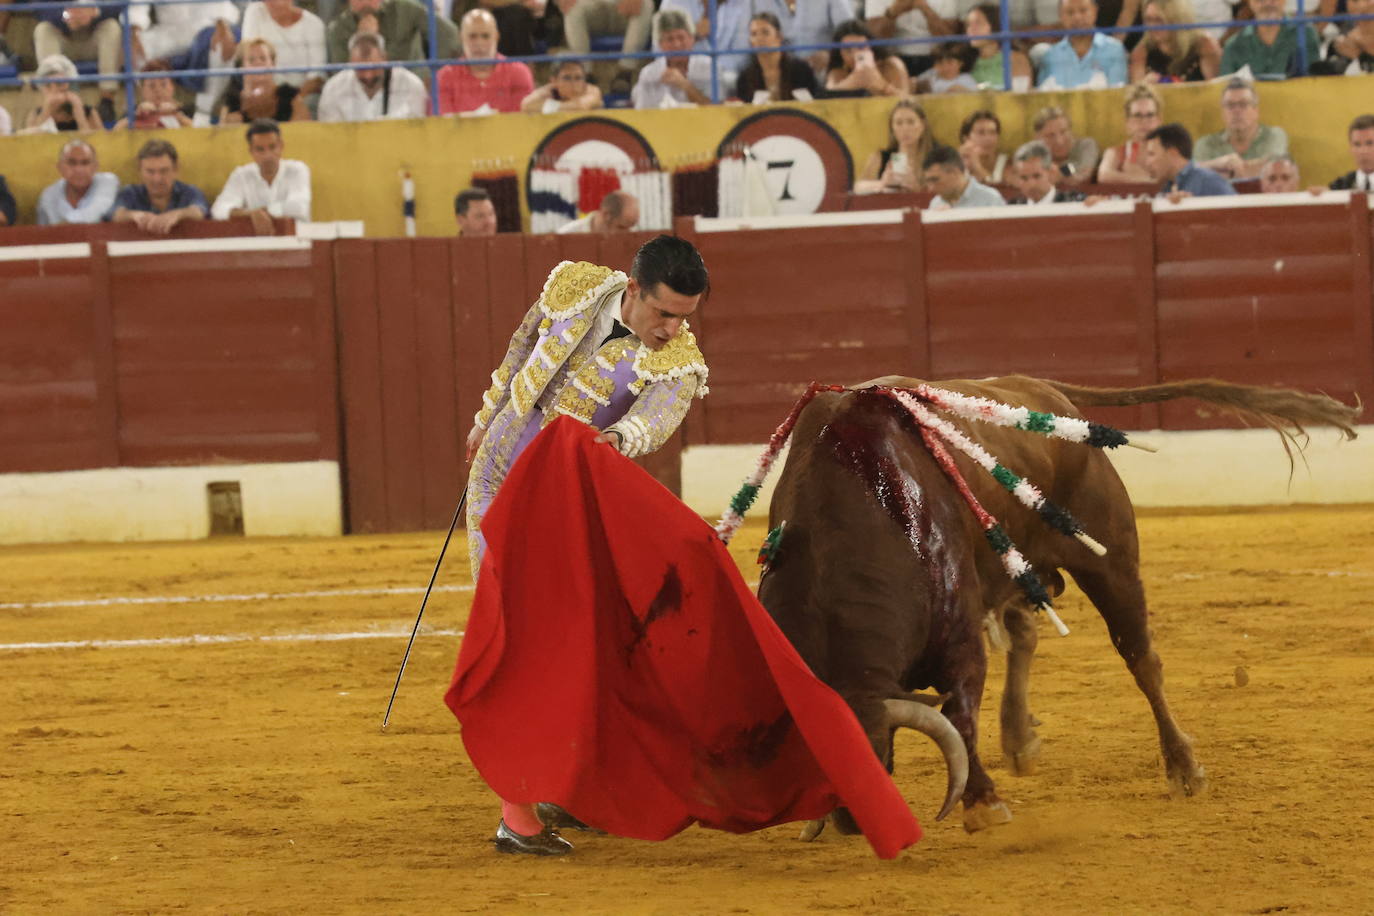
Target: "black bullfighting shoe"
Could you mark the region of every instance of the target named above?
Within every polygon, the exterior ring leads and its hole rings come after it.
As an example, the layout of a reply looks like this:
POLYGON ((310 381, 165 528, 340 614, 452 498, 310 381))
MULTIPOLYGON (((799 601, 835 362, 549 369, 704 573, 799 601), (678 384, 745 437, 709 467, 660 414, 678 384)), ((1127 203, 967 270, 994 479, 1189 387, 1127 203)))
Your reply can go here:
POLYGON ((535 815, 547 828, 562 829, 571 829, 601 834, 605 832, 593 827, 578 819, 560 806, 550 803, 535 803, 535 815))
POLYGON ((528 836, 517 833, 509 828, 502 819, 499 825, 493 841, 497 852, 512 854, 523 854, 541 856, 560 856, 569 853, 573 848, 572 844, 563 838, 553 828, 545 827, 540 833, 528 836))

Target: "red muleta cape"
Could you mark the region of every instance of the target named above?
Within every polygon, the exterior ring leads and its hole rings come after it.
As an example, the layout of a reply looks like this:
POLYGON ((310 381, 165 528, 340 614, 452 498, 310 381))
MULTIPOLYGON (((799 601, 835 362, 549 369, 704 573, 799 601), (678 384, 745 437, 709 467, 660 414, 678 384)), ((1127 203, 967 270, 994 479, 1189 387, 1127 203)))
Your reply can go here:
POLYGON ((558 418, 534 440, 512 469, 482 523, 487 549, 452 683, 444 698, 460 722, 467 753, 486 782, 499 796, 516 803, 553 802, 608 833, 647 840, 664 840, 694 823, 737 833, 822 816, 841 803, 849 808, 879 857, 889 858, 921 838, 921 829, 845 702, 812 674, 742 579, 731 557, 710 526, 632 462, 594 440, 595 430, 569 418, 558 418))

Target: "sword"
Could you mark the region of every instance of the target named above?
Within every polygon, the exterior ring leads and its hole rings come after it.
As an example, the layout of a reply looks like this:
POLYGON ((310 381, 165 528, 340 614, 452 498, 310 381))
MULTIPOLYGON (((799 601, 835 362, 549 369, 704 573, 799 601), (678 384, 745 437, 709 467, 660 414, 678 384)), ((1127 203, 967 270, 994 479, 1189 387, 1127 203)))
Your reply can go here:
POLYGON ((420 625, 427 602, 433 588, 446 551, 467 500, 468 488, 465 486, 460 497, 454 516, 435 565, 429 584, 423 597, 417 617, 400 665, 383 720, 381 730, 385 733, 392 710, 420 625))

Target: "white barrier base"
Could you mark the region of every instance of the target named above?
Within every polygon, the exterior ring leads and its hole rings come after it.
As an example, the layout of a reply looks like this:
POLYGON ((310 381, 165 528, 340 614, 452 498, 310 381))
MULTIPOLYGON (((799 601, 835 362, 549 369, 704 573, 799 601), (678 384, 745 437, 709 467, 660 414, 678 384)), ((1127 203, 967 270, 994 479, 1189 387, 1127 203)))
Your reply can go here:
MULTIPOLYGON (((1290 477, 1289 463, 1276 434, 1268 430, 1152 431, 1140 435, 1161 450, 1154 454, 1131 448, 1119 448, 1110 453, 1137 507, 1237 506, 1307 504, 1374 503, 1374 426, 1359 426, 1359 439, 1344 443, 1329 429, 1316 430, 1290 477)), ((684 502, 711 520, 718 518, 744 479, 753 469, 764 445, 698 446, 685 450, 682 473, 684 502)), ((779 457, 749 515, 766 516, 773 489, 785 461, 785 453, 779 457)))
POLYGON ((0 474, 0 544, 52 542, 179 540, 206 538, 211 528, 207 485, 212 482, 237 482, 240 487, 244 532, 246 536, 338 535, 342 532, 341 493, 338 463, 329 461, 314 462, 150 468, 117 468, 48 473, 0 474))

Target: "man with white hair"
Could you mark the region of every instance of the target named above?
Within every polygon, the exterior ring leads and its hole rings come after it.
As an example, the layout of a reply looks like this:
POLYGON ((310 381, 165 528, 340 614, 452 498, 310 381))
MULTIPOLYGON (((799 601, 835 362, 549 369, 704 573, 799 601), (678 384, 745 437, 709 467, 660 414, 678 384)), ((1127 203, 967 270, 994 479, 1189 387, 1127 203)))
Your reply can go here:
POLYGON ((639 220, 640 212, 638 199, 628 192, 617 190, 609 193, 604 197, 598 209, 577 220, 568 223, 557 230, 557 234, 599 234, 633 230, 639 220))
POLYGON ((101 222, 104 216, 113 207, 120 188, 119 178, 111 172, 98 172, 98 158, 95 149, 83 139, 75 139, 66 143, 60 150, 56 166, 61 178, 44 189, 40 194, 37 207, 37 221, 39 225, 92 224, 101 222))
POLYGON ((1021 192, 1022 196, 1010 202, 1015 205, 1039 206, 1048 204, 1079 201, 1084 201, 1084 193, 1074 190, 1061 190, 1055 186, 1061 175, 1046 144, 1036 140, 1027 142, 1017 149, 1013 158, 1012 180, 1021 192))
POLYGON ((670 98, 674 104, 710 104, 711 67, 709 55, 689 53, 694 43, 692 23, 685 13, 676 9, 663 9, 654 18, 655 47, 666 55, 655 58, 640 71, 631 95, 634 109, 662 108, 670 98))
POLYGON ((419 77, 402 68, 388 66, 384 40, 381 35, 368 32, 357 32, 349 39, 350 63, 373 63, 379 66, 338 71, 324 84, 319 103, 318 120, 324 122, 363 121, 404 118, 424 118, 428 108, 428 95, 423 82, 419 77))

